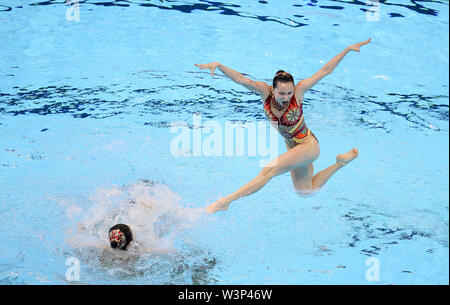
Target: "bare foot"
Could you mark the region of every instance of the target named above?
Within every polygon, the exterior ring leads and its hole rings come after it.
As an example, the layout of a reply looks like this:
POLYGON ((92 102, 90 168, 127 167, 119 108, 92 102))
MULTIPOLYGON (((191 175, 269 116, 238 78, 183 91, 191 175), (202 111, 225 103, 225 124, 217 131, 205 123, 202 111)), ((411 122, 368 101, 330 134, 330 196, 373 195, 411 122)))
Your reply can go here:
POLYGON ((226 198, 222 198, 214 202, 207 207, 206 206, 206 211, 211 214, 215 213, 215 212, 228 209, 230 203, 229 203, 224 199, 226 198))
POLYGON ((355 148, 351 149, 353 150, 348 151, 348 152, 337 156, 336 159, 336 163, 337 163, 343 166, 349 163, 355 159, 359 154, 358 150, 355 148))

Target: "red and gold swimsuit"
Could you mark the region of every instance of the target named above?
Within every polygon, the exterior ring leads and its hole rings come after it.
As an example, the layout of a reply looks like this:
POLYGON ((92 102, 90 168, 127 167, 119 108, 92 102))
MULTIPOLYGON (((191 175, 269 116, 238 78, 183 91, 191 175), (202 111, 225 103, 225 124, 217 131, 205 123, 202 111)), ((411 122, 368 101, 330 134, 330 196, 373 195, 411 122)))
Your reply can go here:
POLYGON ((311 133, 309 129, 306 125, 304 121, 303 111, 301 103, 299 106, 294 95, 291 98, 287 109, 279 119, 274 115, 271 109, 271 102, 273 98, 274 98, 272 92, 267 98, 264 104, 264 110, 267 117, 270 121, 278 122, 278 130, 285 139, 288 145, 291 147, 297 144, 303 143, 308 135, 311 133))

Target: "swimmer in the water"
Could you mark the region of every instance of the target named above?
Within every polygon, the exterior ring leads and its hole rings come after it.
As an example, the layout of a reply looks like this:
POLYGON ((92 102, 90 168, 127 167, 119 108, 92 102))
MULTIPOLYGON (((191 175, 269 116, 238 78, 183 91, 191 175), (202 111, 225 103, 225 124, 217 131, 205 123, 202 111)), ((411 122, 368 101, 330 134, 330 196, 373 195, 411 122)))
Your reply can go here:
POLYGON ((115 249, 126 250, 130 244, 133 240, 132 232, 129 226, 128 226, 124 224, 117 224, 110 228, 109 233, 109 239, 111 248, 115 249))
POLYGON ((294 187, 300 194, 306 194, 320 189, 332 175, 357 157, 360 152, 355 148, 336 157, 336 163, 314 175, 313 163, 319 156, 320 150, 318 140, 309 128, 305 125, 303 114, 303 99, 305 92, 311 88, 324 77, 332 73, 341 60, 351 51, 360 52, 360 47, 369 43, 371 39, 351 45, 331 60, 312 76, 295 84, 292 75, 281 70, 277 72, 273 80, 272 86, 260 81, 254 81, 231 69, 217 62, 195 65, 201 69, 210 69, 212 77, 214 73, 214 69, 218 69, 235 82, 260 95, 266 116, 269 120, 277 123, 279 133, 284 137, 287 149, 285 153, 273 160, 252 180, 235 192, 212 203, 205 209, 209 213, 214 213, 218 211, 228 209, 231 202, 245 196, 249 195, 258 191, 274 177, 290 171, 294 187))

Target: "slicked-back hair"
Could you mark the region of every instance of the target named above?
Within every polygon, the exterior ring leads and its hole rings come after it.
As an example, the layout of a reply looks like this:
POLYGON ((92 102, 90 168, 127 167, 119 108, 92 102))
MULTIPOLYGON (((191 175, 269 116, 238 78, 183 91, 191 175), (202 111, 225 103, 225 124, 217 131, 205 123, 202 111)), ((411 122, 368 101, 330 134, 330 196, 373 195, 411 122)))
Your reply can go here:
POLYGON ((277 71, 275 76, 273 80, 273 88, 275 89, 280 82, 283 83, 290 83, 290 82, 294 84, 294 79, 292 75, 288 73, 283 70, 278 70, 280 71, 277 71))

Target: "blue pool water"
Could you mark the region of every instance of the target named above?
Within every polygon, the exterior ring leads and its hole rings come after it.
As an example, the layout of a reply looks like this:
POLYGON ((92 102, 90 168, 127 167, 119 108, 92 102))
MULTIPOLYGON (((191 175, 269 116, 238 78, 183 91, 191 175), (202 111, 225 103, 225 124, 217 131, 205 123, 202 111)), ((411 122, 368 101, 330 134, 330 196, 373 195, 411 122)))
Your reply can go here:
MULTIPOLYGON (((78 22, 65 1, 0 1, 0 219, 3 230, 0 245, 0 284, 435 284, 449 284, 449 48, 449 1, 381 1, 378 17, 366 11, 372 7, 362 1, 186 1, 80 1, 78 22), (320 192, 307 198, 295 195, 289 173, 274 178, 260 192, 233 202, 228 211, 206 216, 204 207, 254 178, 261 169, 259 156, 245 155, 194 156, 189 148, 184 155, 173 153, 174 126, 188 126, 189 133, 203 131, 203 140, 208 134, 203 125, 212 120, 224 128, 228 122, 244 124, 265 121, 260 98, 219 74, 213 78, 207 72, 198 70, 193 64, 218 61, 256 80, 269 82, 278 69, 288 70, 298 80, 308 77, 347 46, 371 38, 371 44, 347 55, 334 72, 305 94, 304 107, 306 123, 320 140, 321 155, 314 165, 316 172, 333 164, 336 156, 356 146, 361 153, 358 159, 334 175, 320 192), (127 254, 108 249, 107 229, 118 221, 132 225, 136 242, 127 254), (194 114, 201 115, 201 127, 194 125, 194 114), (72 272, 79 265, 78 279, 72 272)), ((285 151, 284 143, 278 139, 279 154, 285 151)))

